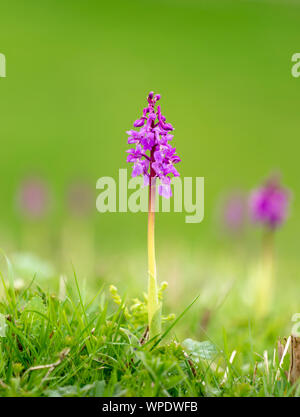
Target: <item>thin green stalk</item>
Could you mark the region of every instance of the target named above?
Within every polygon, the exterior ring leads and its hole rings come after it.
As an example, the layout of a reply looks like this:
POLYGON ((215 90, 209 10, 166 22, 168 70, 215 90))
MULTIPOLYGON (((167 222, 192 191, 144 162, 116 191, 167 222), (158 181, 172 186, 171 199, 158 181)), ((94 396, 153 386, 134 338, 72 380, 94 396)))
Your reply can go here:
POLYGON ((267 230, 263 237, 262 257, 261 270, 261 279, 259 284, 258 303, 258 311, 260 315, 266 315, 269 311, 272 299, 273 287, 274 263, 274 230, 267 230))
POLYGON ((156 189, 155 178, 151 176, 149 184, 149 199, 148 222, 148 315, 149 335, 150 339, 161 334, 161 307, 160 303, 158 299, 157 276, 156 272, 155 249, 155 201, 156 189))

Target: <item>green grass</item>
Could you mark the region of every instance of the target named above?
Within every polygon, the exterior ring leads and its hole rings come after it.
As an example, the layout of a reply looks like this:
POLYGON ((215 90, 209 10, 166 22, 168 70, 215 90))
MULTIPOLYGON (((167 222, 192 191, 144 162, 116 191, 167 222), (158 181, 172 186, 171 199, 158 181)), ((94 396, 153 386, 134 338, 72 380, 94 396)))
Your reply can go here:
MULTIPOLYGON (((164 318, 164 332, 159 344, 143 340, 147 324, 146 299, 122 299, 116 288, 103 284, 98 286, 98 292, 82 291, 75 273, 65 286, 62 280, 56 293, 43 290, 34 279, 21 289, 12 290, 13 279, 1 279, 3 288, 0 307, 0 396, 181 396, 287 396, 298 395, 297 386, 292 389, 284 373, 288 365, 288 357, 277 379, 278 361, 274 351, 276 340, 283 328, 274 313, 254 326, 252 317, 235 308, 234 291, 230 291, 228 306, 231 310, 221 307, 223 319, 213 313, 209 329, 202 332, 202 337, 195 329, 195 322, 199 325, 201 297, 190 301, 181 311, 176 311, 176 320, 171 315, 164 318), (236 350, 236 358, 230 363, 233 350, 236 350), (189 338, 184 340, 184 334, 189 338)), ((170 309, 170 304, 166 301, 166 310, 170 309)))

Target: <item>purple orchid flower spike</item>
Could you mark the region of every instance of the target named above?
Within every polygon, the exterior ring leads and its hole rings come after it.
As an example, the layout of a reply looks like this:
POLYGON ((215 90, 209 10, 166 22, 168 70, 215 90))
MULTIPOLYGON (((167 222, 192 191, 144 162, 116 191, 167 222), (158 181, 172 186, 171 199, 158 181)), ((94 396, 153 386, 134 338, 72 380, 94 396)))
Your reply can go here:
POLYGON ((289 190, 280 185, 280 181, 278 176, 274 176, 267 180, 263 186, 254 190, 250 196, 249 204, 250 214, 253 221, 266 225, 269 229, 274 229, 280 226, 286 219, 288 212, 291 194, 289 190))
POLYGON ((41 179, 37 177, 28 178, 23 181, 18 191, 17 200, 19 211, 24 215, 28 217, 33 219, 42 218, 47 212, 49 208, 50 202, 50 198, 48 185, 41 179))
POLYGON ((150 92, 147 99, 148 105, 143 111, 143 116, 134 122, 134 127, 140 128, 140 131, 131 130, 126 133, 129 135, 128 142, 137 146, 128 150, 127 162, 133 163, 133 167, 132 176, 135 177, 143 174, 145 186, 150 183, 150 179, 158 178, 162 181, 158 189, 159 194, 164 197, 169 198, 172 196, 171 185, 171 175, 176 176, 180 176, 174 165, 181 161, 179 157, 176 153, 176 149, 168 143, 173 139, 173 135, 169 133, 175 129, 171 124, 166 122, 166 118, 162 115, 160 105, 155 111, 155 106, 158 100, 160 100, 160 95, 150 92))
POLYGON ((157 190, 162 197, 169 198, 172 196, 171 185, 171 176, 180 176, 174 165, 180 162, 180 158, 176 153, 176 148, 172 147, 169 143, 174 137, 170 132, 174 130, 171 124, 166 122, 166 118, 162 115, 160 105, 155 109, 156 104, 160 99, 160 95, 150 92, 147 98, 148 106, 144 108, 142 117, 134 122, 134 127, 141 128, 137 131, 133 130, 128 131, 128 144, 136 146, 128 150, 127 162, 133 163, 132 177, 142 175, 144 178, 144 185, 149 185, 148 239, 148 296, 147 300, 148 308, 149 339, 153 339, 161 333, 161 306, 158 294, 155 254, 154 232, 155 218, 155 209, 156 179, 160 179, 160 184, 157 190))
POLYGON ((222 225, 225 230, 228 234, 235 235, 241 235, 245 228, 247 221, 247 198, 246 194, 241 190, 233 190, 226 194, 226 195, 222 202, 221 209, 221 217, 222 225))

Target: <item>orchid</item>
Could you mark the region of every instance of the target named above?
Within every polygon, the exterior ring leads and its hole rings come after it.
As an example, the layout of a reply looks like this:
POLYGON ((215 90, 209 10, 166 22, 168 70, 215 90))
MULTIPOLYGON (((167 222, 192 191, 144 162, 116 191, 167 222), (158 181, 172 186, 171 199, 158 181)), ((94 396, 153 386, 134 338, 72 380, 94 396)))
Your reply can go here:
POLYGON ((263 224, 269 228, 274 229, 282 225, 286 218, 287 217, 290 199, 290 191, 281 186, 277 177, 267 180, 263 186, 256 189, 251 193, 250 200, 250 213, 253 221, 263 224))
POLYGON ((69 185, 67 190, 66 199, 67 207, 70 212, 77 217, 87 217, 92 212, 93 206, 93 193, 89 183, 79 179, 80 180, 74 181, 69 185))
POLYGON ((17 198, 18 208, 21 213, 25 216, 32 219, 39 219, 46 215, 49 208, 50 202, 50 195, 48 185, 41 179, 37 177, 31 177, 33 178, 28 178, 23 181, 18 191, 17 198))
POLYGON ((232 190, 226 194, 222 201, 220 214, 221 216, 221 225, 228 235, 233 236, 241 236, 245 230, 247 223, 247 198, 246 193, 241 190, 232 190))
POLYGON ((147 98, 148 105, 143 110, 142 116, 134 122, 134 127, 140 129, 127 131, 128 136, 128 144, 136 146, 128 150, 127 162, 133 163, 132 177, 142 175, 144 179, 144 185, 149 187, 148 237, 148 317, 149 335, 150 339, 158 337, 161 331, 161 307, 158 293, 155 254, 154 230, 155 222, 156 179, 161 180, 157 191, 162 197, 169 198, 172 196, 171 183, 171 176, 176 177, 180 175, 174 165, 180 162, 180 158, 176 153, 176 148, 172 146, 168 143, 174 139, 171 133, 174 129, 171 124, 166 122, 166 117, 162 115, 160 106, 155 107, 161 96, 150 92, 147 98))
POLYGON ((160 106, 155 110, 156 103, 161 99, 159 94, 154 96, 154 92, 150 92, 147 99, 148 103, 147 107, 143 109, 143 114, 141 118, 137 119, 134 123, 134 127, 140 128, 140 131, 132 130, 126 131, 129 136, 128 140, 128 144, 135 144, 136 148, 131 148, 126 152, 128 153, 127 162, 133 163, 132 177, 143 175, 145 185, 150 185, 150 179, 160 178, 161 183, 157 190, 162 197, 169 198, 172 196, 171 183, 171 174, 176 177, 180 175, 174 165, 181 161, 179 157, 176 153, 176 148, 171 146, 169 142, 173 139, 173 135, 169 133, 175 129, 171 124, 166 122, 166 118, 162 115, 160 106))
POLYGON ((275 270, 274 243, 274 237, 276 229, 283 224, 287 217, 290 203, 290 198, 291 194, 289 190, 281 185, 278 176, 272 176, 260 187, 255 189, 250 193, 249 202, 249 211, 253 222, 263 226, 262 257, 258 275, 257 302, 257 310, 260 314, 264 314, 268 312, 272 294, 273 286, 273 279, 275 270))

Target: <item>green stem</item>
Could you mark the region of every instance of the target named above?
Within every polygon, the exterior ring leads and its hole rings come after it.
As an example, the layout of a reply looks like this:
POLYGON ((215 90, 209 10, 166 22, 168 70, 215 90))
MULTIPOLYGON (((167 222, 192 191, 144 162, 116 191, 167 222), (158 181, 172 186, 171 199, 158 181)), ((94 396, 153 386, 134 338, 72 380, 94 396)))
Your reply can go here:
POLYGON ((161 306, 158 299, 157 277, 156 272, 155 249, 155 199, 156 189, 155 178, 151 175, 149 185, 149 199, 148 222, 148 314, 149 336, 150 339, 160 334, 161 332, 161 306))
POLYGON ((261 280, 259 284, 260 292, 259 290, 258 305, 259 314, 263 315, 268 313, 272 299, 273 287, 274 265, 274 230, 267 230, 264 235, 263 238, 262 257, 261 280))

